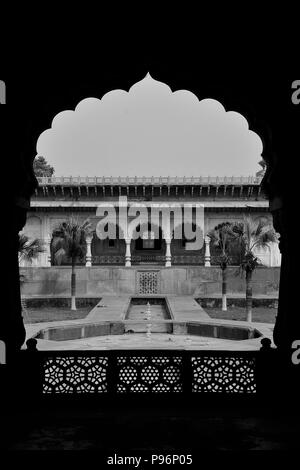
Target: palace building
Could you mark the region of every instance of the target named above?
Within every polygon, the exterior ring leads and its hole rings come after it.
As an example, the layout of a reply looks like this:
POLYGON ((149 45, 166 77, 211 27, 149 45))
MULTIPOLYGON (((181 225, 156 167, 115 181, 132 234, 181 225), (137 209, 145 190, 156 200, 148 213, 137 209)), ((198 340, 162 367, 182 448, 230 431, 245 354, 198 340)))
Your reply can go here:
MULTIPOLYGON (((139 266, 158 266, 162 267, 181 266, 211 266, 217 264, 214 247, 210 246, 210 239, 206 236, 209 230, 223 222, 235 222, 243 220, 244 215, 249 215, 256 220, 263 218, 272 224, 272 218, 269 209, 269 204, 261 191, 262 175, 246 177, 117 177, 38 177, 39 186, 32 198, 24 233, 31 238, 39 238, 45 241, 45 250, 32 265, 48 267, 55 264, 52 249, 52 240, 60 223, 73 216, 83 221, 89 219, 93 227, 93 235, 86 238, 86 258, 79 262, 87 267, 122 266, 126 267, 139 266), (171 222, 171 231, 166 234, 159 221, 155 237, 149 223, 149 234, 142 230, 139 238, 133 240, 129 232, 123 233, 124 229, 116 226, 116 237, 101 239, 97 236, 96 227, 99 220, 99 207, 113 206, 118 214, 120 210, 120 201, 126 199, 129 203, 141 204, 149 208, 161 204, 192 207, 192 225, 195 226, 195 207, 199 205, 203 206, 203 243, 198 250, 184 235, 180 238, 174 238, 174 217, 171 222)), ((264 265, 270 267, 280 266, 280 254, 277 243, 273 243, 268 249, 258 252, 259 257, 264 265)), ((232 265, 239 264, 237 252, 232 246, 232 265)), ((61 264, 68 265, 67 259, 61 264)), ((125 225, 131 220, 129 215, 125 225)))

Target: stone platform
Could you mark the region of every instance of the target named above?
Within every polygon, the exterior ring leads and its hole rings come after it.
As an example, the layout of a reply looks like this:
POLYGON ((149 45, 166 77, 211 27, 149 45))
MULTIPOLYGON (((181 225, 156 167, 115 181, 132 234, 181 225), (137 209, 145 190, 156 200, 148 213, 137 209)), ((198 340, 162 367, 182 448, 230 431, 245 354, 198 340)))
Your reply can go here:
MULTIPOLYGON (((261 337, 251 339, 235 338, 239 340, 221 339, 214 337, 204 337, 184 334, 188 322, 205 325, 212 327, 228 326, 233 331, 239 327, 256 329, 261 335, 272 339, 273 324, 249 323, 241 321, 215 320, 211 318, 196 301, 192 296, 167 296, 166 301, 169 306, 173 319, 165 321, 174 324, 174 333, 169 335, 165 333, 153 333, 150 341, 146 341, 146 335, 142 333, 126 334, 120 334, 116 328, 111 337, 110 329, 114 322, 123 323, 128 326, 137 320, 126 320, 125 317, 132 297, 125 296, 103 296, 101 300, 84 319, 31 324, 26 325, 27 338, 34 337, 42 330, 53 329, 63 329, 74 328, 78 330, 89 325, 93 326, 102 323, 107 332, 95 334, 95 336, 72 339, 72 336, 62 341, 43 339, 38 339, 38 348, 46 350, 53 349, 123 349, 144 349, 158 348, 165 349, 198 349, 204 347, 209 349, 242 350, 256 350, 260 348, 261 337)), ((155 298, 163 296, 151 296, 155 298)), ((150 296, 140 296, 146 298, 150 296)))

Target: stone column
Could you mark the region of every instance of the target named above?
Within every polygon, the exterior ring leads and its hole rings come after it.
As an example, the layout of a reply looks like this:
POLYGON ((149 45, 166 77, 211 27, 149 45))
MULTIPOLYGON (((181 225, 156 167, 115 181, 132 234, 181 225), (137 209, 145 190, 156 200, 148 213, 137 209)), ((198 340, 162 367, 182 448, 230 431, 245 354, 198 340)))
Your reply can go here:
POLYGON ((52 238, 49 233, 45 240, 45 250, 46 255, 45 257, 46 259, 45 264, 47 267, 51 267, 51 238, 52 238))
POLYGON ((131 240, 130 238, 126 238, 125 240, 126 246, 125 261, 125 265, 126 267, 130 267, 131 265, 131 240))
POLYGON ((296 293, 299 288, 298 281, 298 277, 294 275, 298 268, 298 258, 295 254, 295 250, 294 245, 295 241, 294 208, 288 204, 284 205, 283 199, 279 196, 270 199, 270 208, 273 218, 273 224, 275 231, 280 234, 279 247, 281 254, 281 261, 278 309, 273 334, 274 344, 283 351, 287 352, 290 358, 293 352, 292 347, 294 341, 298 341, 300 337, 300 318, 298 313, 294 306, 294 296, 290 293, 296 293))
POLYGON ((87 267, 91 267, 92 266, 92 262, 91 245, 93 237, 89 235, 87 236, 86 237, 86 244, 87 248, 86 253, 86 262, 85 266, 87 267))
POLYGON ((278 242, 274 242, 270 244, 270 258, 271 258, 270 262, 270 266, 273 267, 277 267, 281 266, 281 253, 279 249, 279 244, 278 242))
POLYGON ((171 240, 170 238, 166 238, 165 240, 166 244, 166 250, 165 261, 165 265, 166 267, 170 267, 171 265, 171 240))
POLYGON ((211 265, 210 245, 210 241, 211 241, 210 237, 206 236, 204 240, 205 242, 205 256, 204 261, 205 259, 205 267, 210 267, 211 265))

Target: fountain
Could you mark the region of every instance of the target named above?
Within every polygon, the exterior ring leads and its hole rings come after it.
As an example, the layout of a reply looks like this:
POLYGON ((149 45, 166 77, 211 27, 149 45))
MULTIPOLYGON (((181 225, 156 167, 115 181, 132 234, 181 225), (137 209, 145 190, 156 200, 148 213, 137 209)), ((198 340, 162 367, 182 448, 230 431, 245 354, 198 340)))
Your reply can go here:
MULTIPOLYGON (((151 328, 152 324, 151 323, 147 323, 146 327, 147 329, 146 336, 148 341, 152 340, 151 339, 151 328)), ((151 307, 149 301, 147 303, 146 318, 149 322, 151 319, 151 307)))
POLYGON ((168 323, 164 323, 164 320, 171 320, 172 318, 166 300, 163 298, 157 297, 152 299, 145 297, 133 297, 130 302, 126 311, 124 320, 129 321, 125 326, 125 332, 132 330, 136 333, 147 333, 147 322, 151 324, 151 334, 158 333, 172 333, 172 326, 168 323))
POLYGON ((81 320, 75 320, 63 323, 59 322, 53 323, 53 326, 45 325, 45 327, 37 326, 33 337, 40 339, 39 345, 47 349, 53 340, 52 349, 59 349, 60 341, 67 341, 66 346, 71 349, 82 348, 129 348, 155 348, 159 345, 167 349, 182 348, 225 347, 227 341, 238 341, 241 346, 246 339, 248 348, 250 339, 255 344, 262 335, 261 331, 257 329, 257 325, 253 326, 237 324, 208 318, 203 319, 199 312, 199 319, 182 318, 176 319, 170 305, 170 301, 166 298, 160 297, 139 297, 131 297, 123 318, 115 319, 110 319, 106 317, 101 321, 92 321, 88 318, 81 320), (131 333, 130 337, 125 333, 131 333))
POLYGON ((146 315, 146 319, 149 320, 151 319, 151 307, 149 301, 147 303, 146 315))

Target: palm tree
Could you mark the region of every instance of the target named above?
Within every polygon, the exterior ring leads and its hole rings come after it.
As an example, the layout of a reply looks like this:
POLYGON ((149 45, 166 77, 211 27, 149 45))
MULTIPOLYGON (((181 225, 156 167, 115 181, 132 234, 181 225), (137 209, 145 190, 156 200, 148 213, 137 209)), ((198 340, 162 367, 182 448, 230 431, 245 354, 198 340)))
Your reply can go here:
POLYGON ((84 258, 86 249, 86 244, 85 240, 87 235, 91 234, 91 225, 88 219, 82 222, 72 216, 66 221, 61 223, 57 229, 58 236, 54 237, 52 246, 54 251, 54 258, 57 264, 61 264, 63 257, 67 257, 71 259, 71 310, 76 310, 76 276, 75 269, 78 261, 84 258))
POLYGON ((37 238, 30 240, 29 237, 22 233, 20 233, 19 236, 19 242, 18 255, 19 263, 24 260, 25 261, 29 261, 27 262, 32 263, 33 259, 36 259, 40 253, 44 252, 45 250, 43 241, 37 238))
POLYGON ((227 268, 230 262, 230 258, 228 252, 231 241, 237 238, 236 234, 233 230, 233 224, 229 222, 219 224, 207 234, 211 241, 213 245, 217 247, 221 250, 221 254, 218 258, 222 273, 222 311, 227 311, 227 268))
POLYGON ((267 248, 271 242, 278 242, 278 237, 273 227, 264 221, 255 222, 251 217, 245 217, 243 222, 235 224, 233 230, 236 233, 240 243, 240 248, 243 254, 240 268, 246 273, 246 301, 247 321, 252 322, 252 275, 257 266, 262 265, 261 261, 255 256, 255 248, 267 248))
MULTIPOLYGON (((22 233, 19 233, 19 241, 18 254, 19 266, 22 260, 29 262, 31 264, 33 260, 37 258, 39 254, 45 251, 44 242, 37 238, 30 240, 29 237, 22 233)), ((26 314, 26 300, 22 294, 22 288, 21 291, 21 301, 22 311, 26 314)), ((25 276, 20 274, 20 284, 21 288, 25 280, 25 276)))

